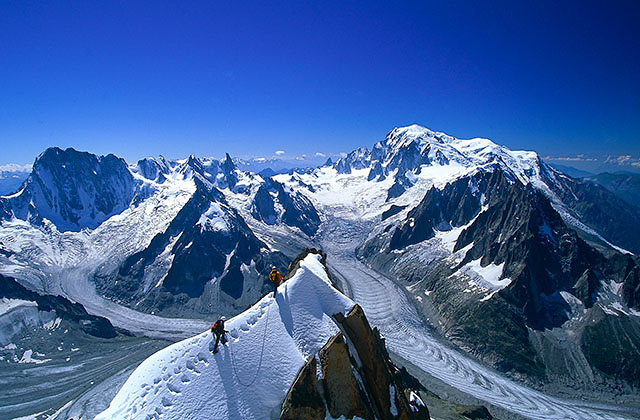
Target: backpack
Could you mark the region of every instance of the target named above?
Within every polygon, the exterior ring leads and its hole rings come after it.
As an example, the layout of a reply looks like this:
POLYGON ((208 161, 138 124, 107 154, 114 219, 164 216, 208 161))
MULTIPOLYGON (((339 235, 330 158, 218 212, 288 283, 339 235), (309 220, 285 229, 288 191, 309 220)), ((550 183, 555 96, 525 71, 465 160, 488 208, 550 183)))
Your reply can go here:
POLYGON ((224 321, 220 320, 217 320, 213 325, 211 329, 212 332, 219 331, 223 331, 224 329, 224 321))

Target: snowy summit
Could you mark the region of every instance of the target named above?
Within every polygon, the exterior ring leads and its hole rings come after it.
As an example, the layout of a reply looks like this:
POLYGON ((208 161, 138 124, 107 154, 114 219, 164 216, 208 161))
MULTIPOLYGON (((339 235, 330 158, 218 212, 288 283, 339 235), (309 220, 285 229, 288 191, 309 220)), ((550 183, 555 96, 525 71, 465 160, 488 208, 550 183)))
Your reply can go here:
POLYGON ((355 304, 332 286, 318 254, 310 254, 302 260, 294 276, 279 287, 276 299, 271 292, 248 310, 227 321, 226 328, 229 332, 229 342, 213 355, 212 334, 208 331, 165 348, 144 361, 131 375, 106 410, 97 416, 96 420, 117 418, 140 419, 162 418, 167 419, 238 419, 242 418, 267 419, 279 415, 282 402, 301 367, 339 330, 331 316, 339 313, 346 314, 355 304))

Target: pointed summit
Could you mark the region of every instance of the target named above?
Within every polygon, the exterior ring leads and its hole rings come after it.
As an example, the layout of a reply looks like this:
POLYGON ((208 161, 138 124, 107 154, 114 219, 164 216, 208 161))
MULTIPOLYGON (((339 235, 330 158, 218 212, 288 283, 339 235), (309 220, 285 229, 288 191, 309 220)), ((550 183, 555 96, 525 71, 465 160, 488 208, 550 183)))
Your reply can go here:
POLYGON ((221 166, 224 172, 228 174, 237 169, 237 167, 230 155, 227 153, 225 153, 225 157, 224 159, 220 161, 221 166))

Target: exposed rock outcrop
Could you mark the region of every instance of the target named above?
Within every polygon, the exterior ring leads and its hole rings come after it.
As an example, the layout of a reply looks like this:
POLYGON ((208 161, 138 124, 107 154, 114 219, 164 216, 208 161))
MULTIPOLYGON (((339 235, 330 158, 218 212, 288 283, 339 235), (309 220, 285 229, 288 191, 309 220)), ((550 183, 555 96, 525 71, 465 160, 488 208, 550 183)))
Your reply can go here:
POLYGON ((128 207, 134 196, 134 181, 125 161, 113 155, 99 156, 69 148, 64 150, 56 147, 48 149, 37 158, 21 192, 11 197, 0 199, 0 217, 7 219, 14 217, 39 225, 43 224, 43 217, 49 220, 61 231, 79 231, 85 228, 93 229, 112 216, 120 213, 128 207))
POLYGON ((302 419, 309 420, 323 420, 325 417, 325 407, 319 389, 317 376, 316 372, 317 368, 316 358, 312 357, 303 367, 298 375, 284 400, 281 413, 281 420, 298 420, 302 419))
MULTIPOLYGON (((612 366, 627 366, 623 351, 608 353, 614 363, 594 365, 602 345, 597 341, 607 336, 594 332, 588 340, 580 339, 586 325, 583 314, 601 304, 608 308, 606 314, 616 317, 612 300, 619 299, 631 309, 640 307, 640 260, 635 256, 606 249, 590 241, 566 222, 548 197, 532 185, 525 185, 497 166, 490 171, 481 171, 428 191, 422 201, 402 218, 397 217, 384 222, 385 228, 358 249, 358 255, 374 268, 409 286, 429 291, 424 308, 427 313, 436 309, 443 333, 458 345, 501 371, 527 375, 542 380, 573 375, 580 379, 584 357, 591 363, 589 367, 618 378, 632 378, 632 369, 613 369, 612 366), (543 336, 555 328, 567 328, 567 337, 584 356, 575 357, 560 344, 540 346, 532 336, 543 336), (435 234, 460 230, 453 247, 453 257, 442 251, 442 238, 435 234), (496 269, 495 284, 491 285, 480 272, 496 269), (424 258, 425 254, 433 254, 433 258, 424 258)), ((628 330, 637 322, 633 321, 627 324, 610 323, 602 324, 603 329, 628 330)), ((635 334, 629 334, 629 348, 637 348, 640 342, 635 334)), ((586 331, 595 331, 591 323, 586 331)))
POLYGON ((368 420, 378 419, 383 420, 407 420, 430 419, 428 409, 413 390, 409 389, 405 381, 400 379, 401 373, 391 362, 382 339, 377 330, 371 328, 361 307, 356 304, 346 317, 340 313, 334 317, 343 331, 330 339, 319 353, 321 365, 322 378, 318 379, 316 357, 312 357, 301 370, 293 384, 282 406, 281 420, 306 419, 322 419, 326 410, 334 418, 342 417, 350 419, 356 417, 368 420), (322 383, 323 396, 319 391, 319 383, 322 383))
POLYGON ((335 336, 320 350, 319 355, 322 367, 322 372, 324 393, 329 413, 334 417, 339 417, 343 415, 348 418, 352 418, 356 416, 364 419, 368 419, 372 418, 372 414, 366 407, 364 395, 358 385, 352 369, 348 350, 341 332, 335 336))

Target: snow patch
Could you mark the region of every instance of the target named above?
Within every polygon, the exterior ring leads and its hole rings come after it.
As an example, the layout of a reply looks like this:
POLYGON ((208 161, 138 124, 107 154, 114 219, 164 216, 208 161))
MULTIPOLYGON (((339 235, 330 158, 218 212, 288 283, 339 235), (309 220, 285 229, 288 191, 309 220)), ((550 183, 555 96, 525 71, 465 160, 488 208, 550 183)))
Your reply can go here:
POLYGON ((478 275, 476 276, 472 276, 472 279, 476 285, 484 289, 495 291, 501 290, 506 287, 511 283, 511 279, 508 278, 500 279, 503 272, 504 262, 499 265, 491 263, 484 267, 481 266, 481 257, 480 259, 474 260, 462 267, 461 272, 465 272, 468 274, 470 271, 478 275))
POLYGON ((396 391, 395 387, 392 382, 391 384, 389 384, 390 404, 390 411, 393 416, 397 416, 398 412, 395 401, 395 397, 396 391))
POLYGON ((229 228, 229 223, 228 218, 219 203, 212 202, 206 212, 202 214, 197 223, 199 226, 200 224, 202 230, 207 229, 213 231, 228 231, 230 227, 229 228))
MULTIPOLYGON (((24 352, 22 357, 18 362, 18 363, 23 364, 29 363, 38 364, 42 364, 50 361, 52 359, 37 359, 33 357, 33 350, 28 349, 24 352)), ((39 357, 45 356, 38 353, 39 357)))
POLYGON ((2 298, 0 301, 0 316, 20 306, 24 306, 37 307, 37 303, 33 301, 29 301, 18 299, 2 298))

